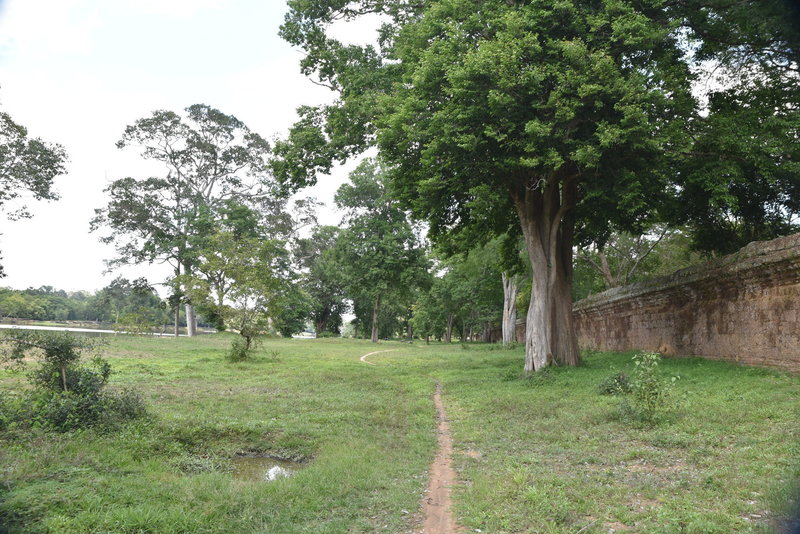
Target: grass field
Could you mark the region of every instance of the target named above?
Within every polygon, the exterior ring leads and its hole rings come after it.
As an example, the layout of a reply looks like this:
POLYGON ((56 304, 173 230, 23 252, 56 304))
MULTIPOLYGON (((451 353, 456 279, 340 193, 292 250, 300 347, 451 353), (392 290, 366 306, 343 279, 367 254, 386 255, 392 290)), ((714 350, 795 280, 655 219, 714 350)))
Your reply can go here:
MULTIPOLYGON (((681 407, 669 420, 653 427, 633 424, 619 416, 618 398, 598 395, 597 385, 614 370, 629 370, 631 354, 590 354, 579 369, 555 369, 531 379, 521 379, 522 349, 498 350, 491 345, 379 344, 334 339, 266 341, 253 361, 233 365, 223 360, 230 336, 215 335, 189 339, 114 337, 104 353, 114 368, 112 386, 137 388, 145 397, 154 417, 112 433, 89 431, 65 434, 11 431, 0 435, 0 532, 18 533, 248 533, 252 532, 303 533, 414 532, 436 442, 432 396, 436 381, 441 381, 456 450, 454 461, 461 482, 454 490, 455 513, 460 524, 469 532, 592 533, 610 532, 693 533, 772 532, 785 518, 794 480, 798 478, 798 376, 695 359, 665 360, 661 367, 664 374, 680 376, 675 391, 681 407), (231 458, 241 452, 269 454, 302 462, 304 467, 292 477, 268 483, 238 480, 231 476, 231 458), (374 366, 358 361, 363 353, 395 349, 369 358, 374 366)), ((1 371, 0 389, 24 388, 24 376, 1 371)))

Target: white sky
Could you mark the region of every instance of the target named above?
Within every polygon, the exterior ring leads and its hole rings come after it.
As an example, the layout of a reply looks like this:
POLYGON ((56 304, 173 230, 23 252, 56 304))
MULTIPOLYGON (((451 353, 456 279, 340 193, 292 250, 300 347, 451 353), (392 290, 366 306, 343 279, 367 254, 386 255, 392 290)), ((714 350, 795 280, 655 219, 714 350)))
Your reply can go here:
MULTIPOLYGON (((0 0, 0 108, 29 130, 30 135, 63 145, 69 155, 68 174, 55 180, 61 201, 28 204, 34 218, 12 222, 0 217, 0 248, 7 277, 0 280, 0 286, 19 288, 48 285, 67 290, 97 290, 117 275, 146 276, 153 284, 162 281, 166 271, 155 267, 104 274, 103 260, 113 257, 113 248, 99 243, 97 234, 88 234, 90 218, 107 200, 102 190, 112 181, 125 176, 144 177, 148 172, 135 149, 118 150, 114 145, 127 125, 157 109, 180 111, 191 104, 204 103, 235 116, 264 137, 283 135, 296 118, 295 108, 302 104, 318 104, 333 98, 329 91, 310 82, 298 72, 301 55, 276 35, 287 7, 281 0, 0 0)), ((321 178, 318 186, 305 192, 332 206, 333 195, 353 164, 321 178)), ((348 29, 335 28, 350 41, 370 39, 374 27, 348 25, 348 29)), ((321 224, 338 224, 340 216, 329 209, 321 213, 321 224)))

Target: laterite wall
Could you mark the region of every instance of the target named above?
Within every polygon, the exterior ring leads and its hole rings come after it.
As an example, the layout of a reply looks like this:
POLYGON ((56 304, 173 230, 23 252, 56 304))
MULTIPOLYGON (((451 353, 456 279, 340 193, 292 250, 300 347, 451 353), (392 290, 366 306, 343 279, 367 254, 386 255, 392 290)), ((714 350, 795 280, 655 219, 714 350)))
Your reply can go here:
POLYGON ((607 291, 577 302, 573 308, 581 348, 619 351, 634 349, 657 351, 669 355, 693 355, 753 365, 776 367, 800 373, 800 234, 765 242, 751 243, 736 253, 653 280, 607 291))

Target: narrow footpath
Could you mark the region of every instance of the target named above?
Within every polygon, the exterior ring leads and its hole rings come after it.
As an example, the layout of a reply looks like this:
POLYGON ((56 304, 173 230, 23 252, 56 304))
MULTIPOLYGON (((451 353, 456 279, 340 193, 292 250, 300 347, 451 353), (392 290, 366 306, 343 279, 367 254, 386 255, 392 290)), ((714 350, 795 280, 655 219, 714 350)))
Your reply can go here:
POLYGON ((388 350, 376 351, 365 354, 364 355, 360 357, 360 361, 367 364, 372 365, 374 365, 374 363, 367 360, 366 358, 373 355, 387 352, 391 352, 396 350, 398 349, 390 349, 388 350))
POLYGON ((437 382, 434 400, 437 416, 438 451, 430 470, 430 476, 427 493, 423 508, 424 520, 422 534, 455 534, 459 531, 452 513, 452 502, 450 496, 450 488, 456 484, 456 477, 452 466, 452 455, 453 449, 449 426, 441 396, 442 392, 441 382, 437 382))
MULTIPOLYGON (((452 513, 452 501, 450 495, 450 488, 456 484, 456 476, 452 466, 453 444, 442 398, 442 384, 436 380, 436 389, 434 395, 434 403, 436 411, 438 443, 437 454, 430 468, 430 476, 422 507, 423 519, 421 534, 457 534, 462 531, 457 525, 452 513)), ((370 365, 375 364, 365 359, 372 355, 391 351, 396 349, 371 352, 361 356, 360 361, 370 365)))

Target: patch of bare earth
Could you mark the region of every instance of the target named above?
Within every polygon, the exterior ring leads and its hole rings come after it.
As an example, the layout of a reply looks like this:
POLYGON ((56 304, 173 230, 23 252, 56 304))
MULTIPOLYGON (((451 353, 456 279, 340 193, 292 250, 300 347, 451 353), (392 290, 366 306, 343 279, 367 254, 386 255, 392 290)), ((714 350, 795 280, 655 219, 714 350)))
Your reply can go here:
POLYGON ((613 533, 618 532, 633 532, 635 529, 632 527, 619 522, 607 522, 603 524, 603 532, 613 533))
POLYGON ((442 389, 441 384, 437 383, 434 401, 437 414, 438 452, 431 467, 429 484, 423 504, 424 523, 423 528, 420 532, 426 534, 455 534, 462 531, 456 523, 452 513, 452 503, 450 495, 450 488, 456 484, 456 477, 452 465, 453 446, 448 423, 441 397, 442 389))

